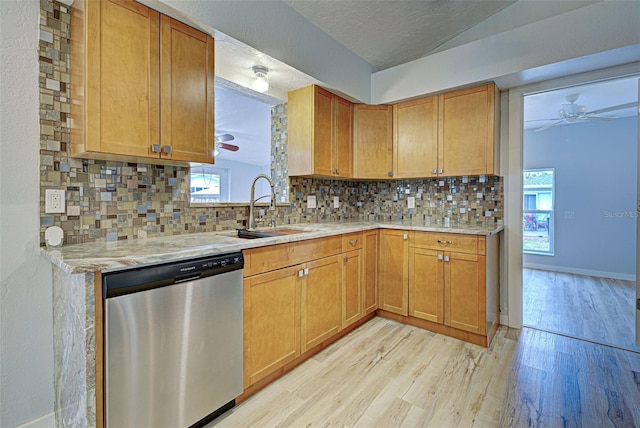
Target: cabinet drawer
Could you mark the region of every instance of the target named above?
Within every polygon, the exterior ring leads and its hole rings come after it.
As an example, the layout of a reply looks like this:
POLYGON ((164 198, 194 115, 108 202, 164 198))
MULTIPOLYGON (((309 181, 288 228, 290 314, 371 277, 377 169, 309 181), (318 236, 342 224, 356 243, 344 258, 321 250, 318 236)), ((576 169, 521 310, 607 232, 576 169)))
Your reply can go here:
POLYGON ((341 250, 341 236, 331 236, 333 237, 323 238, 269 246, 246 250, 243 253, 245 258, 244 277, 262 273, 334 255, 339 254, 341 250))
POLYGON ((452 233, 422 232, 414 232, 414 235, 410 242, 412 247, 452 251, 463 253, 478 254, 484 254, 484 248, 480 248, 483 252, 479 253, 478 236, 452 233))
POLYGON ((352 250, 361 249, 362 247, 362 231, 353 233, 342 235, 342 252, 344 253, 352 250))

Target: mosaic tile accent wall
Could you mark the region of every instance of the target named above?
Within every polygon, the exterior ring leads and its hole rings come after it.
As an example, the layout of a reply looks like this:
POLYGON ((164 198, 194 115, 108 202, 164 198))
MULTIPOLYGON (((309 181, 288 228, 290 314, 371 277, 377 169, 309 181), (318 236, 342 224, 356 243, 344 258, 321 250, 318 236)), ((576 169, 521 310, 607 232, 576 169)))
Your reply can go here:
POLYGON ((287 102, 271 107, 271 163, 272 179, 275 184, 275 189, 278 202, 285 202, 288 200, 287 196, 289 192, 288 171, 287 140, 287 102))
MULTIPOLYGON (((247 226, 248 206, 196 207, 189 204, 189 168, 183 167, 75 159, 69 157, 69 31, 70 13, 67 7, 52 0, 41 0, 40 35, 40 172, 41 226, 40 241, 43 246, 46 227, 56 225, 64 229, 64 244, 71 244, 95 241, 112 241, 157 236, 227 230, 247 226), (44 208, 45 191, 49 188, 66 189, 66 212, 62 214, 46 214, 44 208)), ((491 224, 503 218, 503 183, 499 177, 480 177, 370 182, 292 177, 287 177, 287 104, 272 107, 272 166, 280 200, 289 192, 289 206, 280 206, 274 213, 260 208, 255 217, 265 226, 274 218, 278 224, 309 223, 331 221, 400 221, 418 224, 491 224), (306 209, 307 195, 317 196, 317 208, 306 209), (405 200, 410 196, 416 197, 416 208, 409 211, 405 200), (340 209, 333 208, 333 196, 340 198, 340 209)))

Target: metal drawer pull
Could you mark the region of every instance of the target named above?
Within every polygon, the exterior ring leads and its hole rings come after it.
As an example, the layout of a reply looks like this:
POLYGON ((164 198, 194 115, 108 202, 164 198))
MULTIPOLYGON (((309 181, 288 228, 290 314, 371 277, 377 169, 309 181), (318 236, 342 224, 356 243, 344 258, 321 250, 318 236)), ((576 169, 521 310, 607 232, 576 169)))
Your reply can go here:
POLYGON ((304 268, 304 275, 308 275, 309 273, 309 268, 304 268))
POLYGON ((343 258, 343 262, 346 262, 344 263, 348 262, 348 257, 346 256, 344 257, 343 258))
POLYGON ((445 262, 449 262, 450 260, 449 256, 444 256, 444 260, 445 262))
POLYGON ((358 241, 357 239, 352 239, 354 240, 350 240, 349 243, 350 245, 354 246, 356 245, 358 241))
POLYGON ((452 241, 448 240, 444 240, 444 241, 439 239, 436 241, 440 244, 443 244, 448 245, 452 244, 452 241))
POLYGON ((443 255, 439 254, 438 254, 437 258, 439 259, 437 260, 443 260, 443 255))
POLYGON ((152 152, 157 153, 159 153, 161 151, 161 147, 160 144, 153 144, 152 147, 152 152))
POLYGON ((172 147, 168 145, 164 145, 166 146, 163 146, 163 153, 167 154, 171 154, 172 152, 172 147))

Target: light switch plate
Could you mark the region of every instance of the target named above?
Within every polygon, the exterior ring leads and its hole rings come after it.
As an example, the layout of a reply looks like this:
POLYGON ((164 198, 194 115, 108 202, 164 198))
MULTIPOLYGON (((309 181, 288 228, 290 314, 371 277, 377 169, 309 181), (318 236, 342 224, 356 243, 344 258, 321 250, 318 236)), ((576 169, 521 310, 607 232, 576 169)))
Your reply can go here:
POLYGON ((415 197, 408 197, 407 200, 408 209, 415 209, 415 197))
POLYGON ((333 207, 334 209, 338 209, 340 205, 339 198, 338 196, 334 196, 333 201, 333 207))
POLYGON ((307 208, 316 208, 316 196, 314 195, 309 195, 307 198, 307 208))
POLYGON ((45 194, 45 213, 65 213, 65 191, 58 189, 46 189, 45 194))

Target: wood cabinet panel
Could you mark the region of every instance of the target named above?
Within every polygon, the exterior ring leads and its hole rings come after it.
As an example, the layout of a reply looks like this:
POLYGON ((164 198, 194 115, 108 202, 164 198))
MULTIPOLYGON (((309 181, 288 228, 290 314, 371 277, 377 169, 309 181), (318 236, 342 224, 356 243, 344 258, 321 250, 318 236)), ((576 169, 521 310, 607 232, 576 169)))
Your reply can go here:
POLYGON ((352 130, 353 104, 315 85, 311 85, 288 93, 288 171, 290 176, 301 176, 310 175, 352 177, 352 148, 353 134, 352 130))
POLYGON ((485 311, 486 299, 485 270, 485 257, 477 255, 445 252, 445 256, 449 256, 449 261, 445 263, 445 324, 455 328, 483 335, 486 334, 486 315, 485 311))
POLYGON ((245 261, 244 276, 250 276, 306 262, 312 260, 338 254, 340 253, 342 244, 340 235, 331 237, 314 239, 251 249, 244 251, 245 261))
POLYGON ((439 134, 439 162, 445 176, 492 174, 498 174, 499 153, 497 149, 496 133, 499 129, 499 117, 496 113, 496 106, 499 101, 493 84, 489 84, 478 87, 444 94, 440 95, 439 134))
MULTIPOLYGON (((415 247, 426 248, 437 250, 445 250, 465 253, 478 254, 479 252, 479 239, 476 235, 471 235, 448 233, 431 232, 427 233, 416 232, 412 237, 411 245, 415 247)), ((483 250, 480 254, 484 254, 483 250)))
POLYGON ((314 173, 321 175, 332 175, 333 169, 333 140, 334 120, 332 94, 322 89, 316 87, 314 102, 314 112, 313 125, 314 129, 313 136, 313 145, 314 173))
POLYGON ((356 104, 354 108, 354 177, 365 179, 387 179, 393 176, 393 106, 356 104))
POLYGON ((304 352, 340 331, 341 327, 341 271, 340 256, 334 256, 306 263, 308 273, 304 276, 305 280, 302 286, 301 301, 301 352, 304 352))
POLYGON ((353 104, 348 101, 334 95, 333 99, 334 121, 334 148, 333 146, 334 159, 333 163, 334 167, 334 176, 351 178, 353 174, 353 104))
POLYGON ((164 15, 161 18, 161 64, 162 146, 161 157, 176 160, 212 163, 214 146, 214 40, 209 36, 164 15))
POLYGON ((438 97, 429 97, 399 104, 393 106, 393 128, 394 178, 408 178, 431 177, 437 175, 438 142, 438 97))
POLYGON ((78 157, 164 164, 192 162, 213 162, 213 79, 214 73, 213 38, 132 0, 77 1, 72 7, 71 32, 71 156, 78 157), (173 152, 160 155, 162 148, 173 152))
POLYGON ((300 286, 298 282, 297 268, 291 267, 244 279, 244 383, 246 387, 258 381, 300 355, 300 286))
POLYGON ((379 299, 379 308, 391 312, 406 316, 408 313, 408 251, 409 245, 408 232, 397 230, 388 230, 382 229, 379 233, 380 240, 378 260, 378 278, 380 286, 379 299))
POLYGON ((444 323, 444 264, 442 254, 434 250, 415 248, 410 248, 409 259, 409 316, 423 319, 438 323, 444 323))
POLYGON ((362 286, 363 282, 362 279, 363 259, 362 250, 353 250, 342 254, 342 300, 342 317, 341 328, 343 329, 357 321, 363 316, 362 303, 362 286))
POLYGON ((352 233, 341 235, 342 239, 342 252, 348 252, 357 249, 361 249, 363 245, 363 232, 356 232, 352 233))
POLYGON ((363 285, 362 291, 363 297, 363 316, 375 311, 378 306, 378 252, 379 232, 376 230, 370 230, 363 233, 363 279, 362 277, 363 285))

